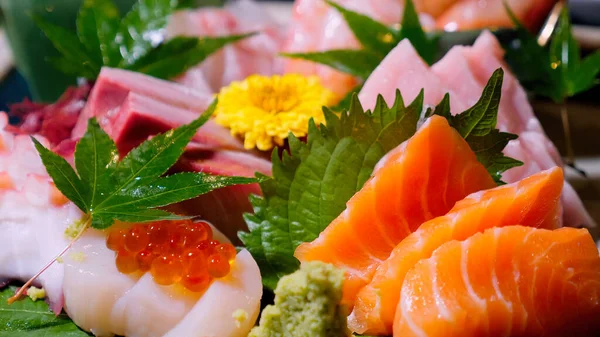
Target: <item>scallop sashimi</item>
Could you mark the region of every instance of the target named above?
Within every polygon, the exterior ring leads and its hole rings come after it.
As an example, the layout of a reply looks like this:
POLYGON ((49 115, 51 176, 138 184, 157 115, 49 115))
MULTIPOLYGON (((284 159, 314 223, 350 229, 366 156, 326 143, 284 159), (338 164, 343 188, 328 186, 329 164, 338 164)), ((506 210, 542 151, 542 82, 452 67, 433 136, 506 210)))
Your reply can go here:
POLYGON ((455 202, 462 199, 471 193, 496 186, 493 180, 483 165, 478 162, 476 157, 464 139, 448 123, 443 117, 431 116, 415 135, 388 154, 376 168, 372 177, 349 201, 345 210, 313 242, 301 244, 294 254, 301 262, 317 260, 329 263, 346 270, 346 280, 344 286, 344 303, 351 307, 357 291, 369 282, 378 265, 384 261, 399 242, 419 227, 423 222, 446 213, 454 206, 455 202))
MULTIPOLYGON (((89 230, 71 248, 72 254, 65 259, 64 284, 65 310, 77 325, 97 336, 107 336, 120 335, 130 337, 191 336, 245 337, 254 324, 259 312, 262 289, 260 273, 255 261, 245 249, 239 252, 231 262, 231 269, 226 276, 216 278, 209 284, 199 277, 192 285, 184 280, 190 275, 181 276, 176 269, 179 262, 171 260, 169 265, 162 264, 162 271, 157 271, 156 260, 162 261, 162 255, 144 266, 145 249, 136 254, 134 262, 127 259, 127 253, 115 246, 115 241, 103 231, 89 230)), ((160 231, 154 233, 158 240, 170 238, 165 244, 172 249, 182 250, 182 255, 187 256, 187 250, 170 239, 173 235, 160 231)), ((213 239, 223 243, 229 241, 213 227, 213 239)), ((195 263, 195 270, 206 267, 195 263)), ((139 239, 133 242, 136 246, 140 241, 147 242, 139 239)), ((122 229, 113 229, 117 234, 122 229)), ((157 243, 153 240, 148 245, 157 243)))
MULTIPOLYGON (((46 263, 50 261, 67 245, 68 241, 65 230, 82 215, 78 208, 67 200, 57 189, 48 175, 28 135, 15 135, 5 130, 8 123, 7 115, 0 112, 0 229, 7 240, 0 248, 0 279, 4 279, 26 281, 35 275, 46 263)), ((63 274, 62 264, 54 264, 39 277, 36 284, 43 286, 46 291, 52 310, 57 314, 61 312, 63 305, 63 294, 62 290, 63 274)), ((41 142, 48 143, 44 138, 38 137, 41 142)))
POLYGON ((464 241, 452 241, 439 247, 430 258, 422 260, 408 273, 403 284, 394 327, 394 336, 445 336, 596 336, 600 323, 597 318, 600 314, 600 259, 596 245, 586 229, 562 228, 554 231, 521 226, 488 229, 464 241))
POLYGON ((431 220, 421 225, 419 229, 403 240, 393 251, 388 259, 379 266, 371 282, 358 293, 354 309, 348 321, 351 329, 359 333, 391 335, 397 304, 400 298, 398 290, 402 286, 406 273, 419 261, 430 257, 435 250, 445 243, 454 240, 464 240, 489 228, 519 225, 552 229, 557 228, 560 224, 559 203, 563 182, 563 173, 559 167, 536 174, 519 182, 475 193, 458 202, 448 214, 431 220))

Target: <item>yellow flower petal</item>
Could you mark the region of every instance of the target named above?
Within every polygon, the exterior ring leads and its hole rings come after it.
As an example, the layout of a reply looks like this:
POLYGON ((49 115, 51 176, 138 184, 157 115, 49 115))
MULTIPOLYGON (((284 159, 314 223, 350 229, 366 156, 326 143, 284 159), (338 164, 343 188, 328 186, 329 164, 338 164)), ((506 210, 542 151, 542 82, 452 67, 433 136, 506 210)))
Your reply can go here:
POLYGON ((296 74, 279 75, 269 77, 257 75, 252 75, 240 82, 234 82, 222 89, 218 95, 219 102, 215 114, 215 121, 219 124, 230 129, 232 135, 244 136, 244 148, 249 149, 257 148, 264 151, 271 150, 275 145, 282 146, 290 132, 299 137, 307 136, 308 128, 308 122, 312 117, 317 125, 324 122, 322 107, 331 105, 335 103, 335 98, 333 93, 322 86, 318 77, 306 77, 296 74))

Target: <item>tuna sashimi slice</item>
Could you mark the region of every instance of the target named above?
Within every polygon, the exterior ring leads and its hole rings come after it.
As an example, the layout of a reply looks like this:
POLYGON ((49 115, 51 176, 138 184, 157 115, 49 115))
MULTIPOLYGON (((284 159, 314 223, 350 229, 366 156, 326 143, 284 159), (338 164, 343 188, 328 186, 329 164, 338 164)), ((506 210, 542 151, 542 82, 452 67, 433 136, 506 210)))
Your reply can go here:
POLYGON ((101 116, 108 115, 109 118, 113 118, 119 108, 125 100, 130 92, 134 92, 161 102, 200 114, 207 108, 213 99, 210 93, 199 92, 179 84, 162 80, 142 74, 126 70, 104 67, 101 71, 90 94, 86 105, 73 132, 73 138, 80 138, 85 132, 88 119, 94 116, 101 116))
POLYGON ((403 239, 418 228, 423 222, 447 213, 457 201, 474 192, 495 187, 495 184, 483 165, 479 163, 466 141, 442 117, 434 116, 427 120, 418 132, 384 159, 385 163, 378 168, 369 181, 350 200, 345 211, 337 218, 312 242, 300 245, 297 249, 295 255, 301 262, 317 260, 333 264, 346 270, 346 280, 344 284, 344 302, 352 307, 357 291, 369 282, 377 267, 388 258, 394 247, 403 239))
MULTIPOLYGON (((151 136, 191 122, 199 116, 197 112, 166 104, 160 101, 132 92, 124 100, 114 116, 103 115, 98 118, 100 124, 115 142, 122 153, 126 153, 151 136)), ((213 120, 209 120, 197 132, 193 140, 201 144, 206 148, 215 149, 225 148, 229 149, 244 150, 241 142, 231 136, 228 130, 216 124, 213 120)))
MULTIPOLYGON (((428 66, 422 59, 409 41, 405 39, 396 46, 384 59, 368 78, 359 94, 359 98, 362 105, 366 108, 374 108, 378 95, 381 94, 386 101, 391 102, 394 100, 396 90, 399 89, 405 101, 410 102, 418 95, 421 89, 425 88, 424 95, 424 104, 429 105, 436 105, 442 100, 443 96, 447 91, 443 87, 441 82, 431 71, 428 66)), ((456 100, 455 104, 460 104, 460 101, 456 100)))
POLYGON ((379 266, 371 282, 359 292, 353 311, 349 319, 349 325, 353 331, 360 333, 391 335, 397 304, 400 298, 399 292, 408 271, 419 261, 430 257, 435 250, 445 243, 454 240, 465 240, 473 235, 489 228, 519 225, 552 229, 560 227, 560 216, 558 210, 563 181, 563 174, 561 168, 555 167, 512 184, 474 193, 457 203, 448 214, 431 220, 421 225, 418 230, 411 234, 396 246, 388 259, 379 266))
POLYGON ((415 336, 443 337, 466 336, 597 336, 600 322, 597 318, 600 314, 600 259, 596 245, 586 229, 563 228, 556 230, 551 230, 520 226, 489 229, 464 241, 452 241, 444 244, 434 252, 432 256, 417 263, 408 273, 403 284, 394 327, 394 336, 400 337, 415 336))

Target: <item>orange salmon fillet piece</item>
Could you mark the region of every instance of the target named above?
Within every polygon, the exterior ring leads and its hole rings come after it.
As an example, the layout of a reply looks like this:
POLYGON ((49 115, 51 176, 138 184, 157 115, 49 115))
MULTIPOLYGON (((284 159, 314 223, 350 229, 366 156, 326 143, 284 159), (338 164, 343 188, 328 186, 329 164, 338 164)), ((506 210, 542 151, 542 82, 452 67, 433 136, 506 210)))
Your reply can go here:
POLYGON ((488 229, 464 241, 451 241, 438 248, 431 257, 420 261, 408 273, 403 284, 394 327, 394 336, 400 337, 421 336, 435 337, 474 336, 597 336, 600 326, 600 261, 597 248, 587 229, 565 228, 550 230, 519 226, 488 229))
POLYGON ((421 225, 418 230, 411 234, 396 246, 388 259, 379 266, 370 283, 358 292, 353 312, 349 318, 350 329, 357 333, 391 335, 397 305, 400 298, 400 292, 405 276, 413 266, 423 259, 429 258, 435 250, 447 242, 454 240, 465 240, 475 234, 490 228, 518 225, 554 229, 560 226, 559 202, 563 184, 563 172, 560 167, 541 172, 515 183, 477 192, 458 202, 448 214, 431 220, 421 225))
POLYGON ((378 265, 387 259, 394 248, 399 242, 415 230, 425 221, 447 213, 457 201, 476 191, 496 187, 495 183, 483 165, 478 162, 476 157, 465 140, 448 123, 442 116, 431 116, 414 136, 389 153, 378 165, 369 181, 350 199, 345 210, 312 242, 300 245, 294 254, 301 262, 318 260, 346 269, 346 279, 344 284, 343 303, 352 308, 357 292, 369 282, 378 265))

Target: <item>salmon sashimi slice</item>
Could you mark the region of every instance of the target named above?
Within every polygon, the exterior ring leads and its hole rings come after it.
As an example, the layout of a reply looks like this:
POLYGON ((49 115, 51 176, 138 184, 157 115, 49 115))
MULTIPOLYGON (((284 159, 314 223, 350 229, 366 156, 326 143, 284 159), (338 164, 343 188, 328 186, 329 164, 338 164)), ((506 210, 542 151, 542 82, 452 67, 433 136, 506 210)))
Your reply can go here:
POLYGON ((359 333, 391 335, 397 304, 400 298, 400 291, 406 274, 419 261, 430 257, 434 251, 445 243, 454 240, 464 240, 475 234, 490 228, 517 225, 554 229, 560 226, 559 202, 563 183, 563 173, 561 168, 556 167, 509 185, 500 186, 493 189, 477 192, 458 202, 448 214, 431 220, 421 225, 418 230, 411 234, 396 246, 388 259, 379 266, 370 283, 358 292, 354 308, 349 318, 349 325, 352 330, 359 333))
POLYGON ((521 226, 488 229, 464 241, 451 241, 438 248, 431 257, 420 261, 409 271, 403 284, 394 327, 394 337, 426 336, 430 337, 477 336, 596 336, 600 327, 600 259, 596 245, 586 229, 563 228, 556 230, 550 230, 521 226))
POLYGON ((355 194, 347 204, 347 208, 312 242, 300 245, 294 254, 301 262, 317 260, 329 263, 346 270, 343 302, 351 308, 358 290, 369 282, 378 265, 386 259, 397 244, 425 221, 447 213, 457 201, 474 192, 497 186, 483 165, 478 162, 476 157, 465 140, 448 123, 443 117, 433 116, 428 119, 414 136, 389 153, 360 191, 355 194))

